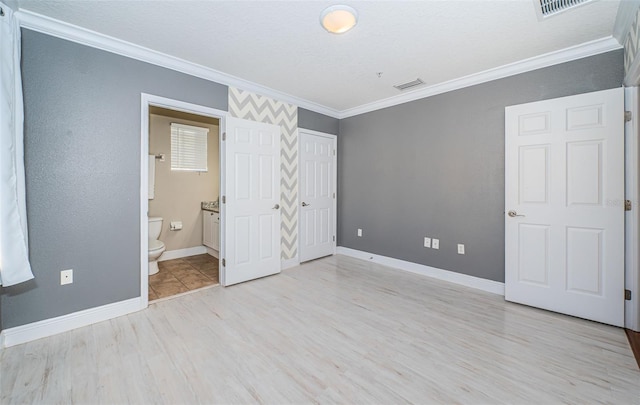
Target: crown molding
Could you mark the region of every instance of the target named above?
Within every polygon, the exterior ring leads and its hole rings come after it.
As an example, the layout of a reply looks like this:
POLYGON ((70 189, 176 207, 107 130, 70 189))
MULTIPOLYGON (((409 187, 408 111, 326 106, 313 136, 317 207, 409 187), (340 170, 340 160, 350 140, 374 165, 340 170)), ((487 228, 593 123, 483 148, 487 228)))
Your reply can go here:
POLYGON ((247 80, 144 47, 90 30, 26 10, 21 9, 15 14, 21 27, 63 39, 148 63, 222 84, 257 93, 313 111, 336 118, 338 118, 339 111, 247 80))
POLYGON ((338 118, 342 119, 432 96, 487 82, 574 60, 623 48, 614 37, 610 36, 582 44, 512 63, 441 83, 426 87, 406 93, 345 110, 340 111, 338 118))
POLYGON ((15 15, 19 20, 21 27, 106 51, 215 82, 260 94, 335 118, 342 119, 432 96, 546 67, 622 48, 618 40, 611 36, 527 59, 423 88, 402 94, 341 111, 307 100, 231 75, 163 53, 74 25, 32 12, 21 8, 15 15))
POLYGON ((621 2, 619 6, 613 30, 613 37, 617 39, 623 46, 637 13, 638 8, 640 8, 640 0, 627 0, 621 2))

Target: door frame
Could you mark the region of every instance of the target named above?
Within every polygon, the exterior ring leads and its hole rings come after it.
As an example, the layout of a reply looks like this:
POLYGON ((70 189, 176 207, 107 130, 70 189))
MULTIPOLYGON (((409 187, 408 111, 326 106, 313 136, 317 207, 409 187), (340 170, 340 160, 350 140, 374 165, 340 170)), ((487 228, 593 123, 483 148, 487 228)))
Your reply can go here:
POLYGON ((632 291, 632 299, 625 302, 625 328, 640 332, 640 262, 638 242, 639 244, 640 211, 640 192, 638 185, 640 164, 638 160, 640 144, 638 139, 640 135, 640 125, 639 121, 640 115, 640 93, 638 87, 625 87, 625 111, 632 112, 632 120, 625 122, 625 199, 632 201, 632 210, 625 213, 625 289, 632 291))
MULTIPOLYGON (((220 195, 223 195, 224 185, 223 161, 224 155, 222 136, 225 126, 228 112, 204 106, 145 93, 141 93, 141 129, 140 142, 141 148, 140 165, 140 261, 141 267, 140 298, 140 309, 148 308, 148 290, 149 286, 148 263, 148 172, 149 147, 149 107, 152 106, 170 109, 219 119, 220 166, 220 195)), ((220 211, 221 221, 220 225, 221 233, 223 228, 224 204, 220 204, 220 211)), ((219 259, 224 257, 224 245, 221 239, 219 259)), ((223 267, 219 264, 221 280, 223 273, 223 267)))
MULTIPOLYGON (((337 160, 338 150, 337 135, 317 131, 308 129, 298 128, 298 175, 301 171, 301 135, 303 133, 332 139, 332 146, 335 152, 333 159, 333 193, 335 193, 335 197, 333 200, 333 207, 334 215, 332 227, 335 238, 333 242, 333 255, 336 255, 337 245, 337 217, 338 213, 337 206, 337 199, 338 195, 337 188, 337 160)), ((298 236, 298 263, 300 263, 302 244, 299 242, 302 234, 301 228, 302 224, 300 213, 300 200, 302 185, 302 178, 299 177, 297 192, 298 197, 296 203, 298 218, 298 224, 297 228, 298 236)))

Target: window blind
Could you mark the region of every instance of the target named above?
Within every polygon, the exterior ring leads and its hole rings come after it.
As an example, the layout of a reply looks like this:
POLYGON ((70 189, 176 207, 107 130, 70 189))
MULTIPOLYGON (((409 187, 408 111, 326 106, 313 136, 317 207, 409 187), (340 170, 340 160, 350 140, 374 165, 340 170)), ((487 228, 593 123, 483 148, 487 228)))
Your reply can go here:
POLYGON ((209 130, 205 128, 175 123, 171 123, 171 170, 205 172, 208 170, 207 163, 207 139, 209 130))

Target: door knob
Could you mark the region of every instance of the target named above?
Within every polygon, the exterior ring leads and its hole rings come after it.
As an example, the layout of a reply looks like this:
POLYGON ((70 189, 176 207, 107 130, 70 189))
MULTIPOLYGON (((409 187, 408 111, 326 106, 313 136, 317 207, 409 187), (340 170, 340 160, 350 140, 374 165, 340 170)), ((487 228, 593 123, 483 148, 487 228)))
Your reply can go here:
POLYGON ((302 202, 302 206, 304 207, 309 206, 312 204, 307 204, 306 202, 302 202))
POLYGON ((273 208, 272 209, 276 210, 280 208, 279 204, 275 204, 273 208))
POLYGON ((513 210, 511 210, 507 213, 509 217, 523 217, 526 215, 519 214, 515 211, 513 210))

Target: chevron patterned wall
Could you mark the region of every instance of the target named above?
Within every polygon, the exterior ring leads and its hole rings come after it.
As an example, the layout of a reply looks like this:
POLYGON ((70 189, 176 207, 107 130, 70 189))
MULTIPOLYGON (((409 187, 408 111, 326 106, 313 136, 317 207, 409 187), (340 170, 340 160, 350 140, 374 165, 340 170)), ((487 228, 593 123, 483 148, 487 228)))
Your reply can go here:
POLYGON ((229 87, 229 113, 234 117, 281 126, 281 204, 282 210, 281 241, 281 260, 288 260, 297 257, 297 229, 298 219, 297 204, 298 182, 298 158, 297 153, 298 131, 298 113, 297 106, 289 104, 263 96, 231 87, 229 87))
POLYGON ((635 16, 632 24, 626 38, 624 42, 624 62, 625 74, 628 72, 633 62, 638 54, 638 52, 640 45, 640 32, 639 25, 640 13, 640 9, 638 9, 635 16))

